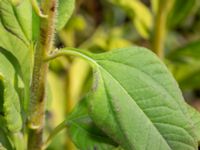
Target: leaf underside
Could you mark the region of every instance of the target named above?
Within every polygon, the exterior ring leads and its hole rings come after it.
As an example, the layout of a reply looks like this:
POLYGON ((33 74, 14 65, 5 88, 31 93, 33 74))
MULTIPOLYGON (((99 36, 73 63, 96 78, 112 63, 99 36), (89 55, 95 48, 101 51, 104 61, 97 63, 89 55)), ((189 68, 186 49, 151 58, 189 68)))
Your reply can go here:
POLYGON ((192 126, 192 122, 189 117, 181 92, 176 82, 163 63, 151 52, 143 48, 133 47, 134 48, 120 49, 108 53, 98 54, 88 54, 95 64, 93 88, 92 92, 86 97, 90 104, 90 115, 95 124, 120 145, 122 145, 124 149, 129 150, 135 149, 138 150, 148 149, 161 150, 167 150, 171 149, 176 150, 192 150, 197 149, 197 141, 192 126))
POLYGON ((117 147, 118 144, 115 143, 98 128, 96 126, 92 120, 91 119, 88 113, 87 104, 85 100, 86 99, 83 99, 69 116, 67 120, 68 120, 67 123, 69 134, 72 140, 76 145, 78 148, 86 150, 91 150, 95 149, 102 150, 111 150, 117 147))

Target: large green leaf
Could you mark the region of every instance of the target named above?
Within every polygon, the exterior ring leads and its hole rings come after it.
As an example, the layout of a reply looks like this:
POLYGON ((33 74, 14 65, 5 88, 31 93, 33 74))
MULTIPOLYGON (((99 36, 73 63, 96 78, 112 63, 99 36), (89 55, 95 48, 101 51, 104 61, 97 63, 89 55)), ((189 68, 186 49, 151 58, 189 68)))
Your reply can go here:
POLYGON ((90 149, 109 150, 113 149, 118 145, 115 143, 109 138, 98 128, 96 126, 91 119, 88 113, 87 104, 85 100, 83 99, 69 116, 68 121, 68 128, 70 136, 78 148, 86 150, 86 149, 90 149))
POLYGON ((195 41, 173 51, 167 55, 167 59, 170 60, 169 65, 169 67, 174 75, 180 86, 184 89, 188 89, 199 88, 200 86, 200 60, 199 62, 200 56, 200 43, 199 41, 195 41))
POLYGON ((200 112, 198 111, 192 107, 188 105, 187 106, 190 117, 193 122, 193 125, 195 129, 195 133, 198 139, 199 144, 200 142, 200 112))
POLYGON ((78 52, 68 51, 62 52, 67 54, 80 55, 94 65, 94 77, 93 90, 87 97, 87 99, 90 103, 90 115, 95 124, 100 128, 108 135, 112 138, 126 150, 142 150, 146 148, 156 150, 173 150, 182 149, 193 150, 197 149, 197 140, 194 133, 192 123, 188 114, 186 106, 180 90, 176 82, 164 64, 159 60, 155 54, 148 50, 143 48, 134 47, 132 48, 119 49, 107 53, 99 54, 90 54, 83 52, 78 52))
POLYGON ((59 0, 58 5, 58 17, 56 28, 57 30, 61 30, 65 25, 71 16, 75 7, 75 0, 59 0))

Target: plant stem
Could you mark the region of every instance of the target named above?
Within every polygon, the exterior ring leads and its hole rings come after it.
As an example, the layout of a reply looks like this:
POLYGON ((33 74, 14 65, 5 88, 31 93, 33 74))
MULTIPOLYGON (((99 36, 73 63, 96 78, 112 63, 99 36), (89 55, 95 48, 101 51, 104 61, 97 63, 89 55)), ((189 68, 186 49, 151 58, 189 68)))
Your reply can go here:
POLYGON ((49 145, 51 140, 60 132, 67 127, 67 121, 65 121, 63 122, 56 127, 50 134, 46 141, 44 142, 43 149, 44 149, 49 145))
POLYGON ((92 55, 84 50, 82 50, 74 48, 67 47, 62 49, 61 49, 56 52, 55 53, 48 56, 43 60, 46 62, 48 62, 58 57, 63 56, 77 56, 87 61, 90 65, 94 67, 98 65, 94 60, 90 58, 90 55, 92 55))
POLYGON ((171 1, 164 0, 164 1, 159 0, 159 5, 157 13, 155 17, 154 36, 153 34, 152 49, 160 58, 163 58, 164 54, 164 47, 166 34, 167 26, 167 17, 169 9, 171 5, 171 1))
POLYGON ((45 97, 46 77, 48 69, 48 62, 43 61, 46 57, 51 49, 52 49, 53 43, 55 26, 56 10, 57 0, 44 0, 42 1, 41 2, 41 10, 44 14, 48 16, 47 18, 40 18, 40 35, 37 46, 35 51, 34 64, 31 86, 30 101, 29 108, 28 125, 30 129, 28 140, 28 150, 39 150, 42 148, 43 140, 43 129, 45 117, 45 97))

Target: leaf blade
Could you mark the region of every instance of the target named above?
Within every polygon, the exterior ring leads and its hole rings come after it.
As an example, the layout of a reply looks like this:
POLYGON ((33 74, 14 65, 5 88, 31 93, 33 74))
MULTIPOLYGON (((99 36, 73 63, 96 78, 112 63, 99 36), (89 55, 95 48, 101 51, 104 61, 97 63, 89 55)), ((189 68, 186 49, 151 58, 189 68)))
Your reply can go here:
POLYGON ((70 136, 78 148, 83 149, 99 149, 103 150, 114 149, 118 145, 115 143, 109 138, 99 129, 98 129, 89 116, 87 108, 87 104, 85 100, 83 99, 75 108, 69 116, 67 123, 69 127, 68 129, 69 131, 70 136))
POLYGON ((58 31, 62 29, 65 25, 71 16, 75 7, 75 0, 59 0, 58 5, 58 21, 56 25, 56 28, 58 31))
POLYGON ((145 149, 145 146, 149 146, 156 150, 163 149, 190 149, 192 150, 197 149, 197 142, 187 110, 180 90, 176 82, 163 63, 159 60, 155 54, 143 48, 133 47, 134 48, 119 49, 111 52, 99 54, 92 54, 84 52, 80 52, 82 54, 77 54, 78 52, 66 51, 67 54, 74 54, 82 57, 93 64, 96 72, 94 76, 93 90, 87 98, 90 103, 90 115, 96 125, 112 138, 125 149, 145 149))
POLYGON ((21 130, 22 126, 22 121, 20 109, 20 105, 19 98, 15 90, 10 82, 3 77, 4 76, 0 74, 0 77, 3 82, 4 87, 4 91, 3 110, 4 118, 5 118, 8 129, 12 132, 17 132, 21 130))

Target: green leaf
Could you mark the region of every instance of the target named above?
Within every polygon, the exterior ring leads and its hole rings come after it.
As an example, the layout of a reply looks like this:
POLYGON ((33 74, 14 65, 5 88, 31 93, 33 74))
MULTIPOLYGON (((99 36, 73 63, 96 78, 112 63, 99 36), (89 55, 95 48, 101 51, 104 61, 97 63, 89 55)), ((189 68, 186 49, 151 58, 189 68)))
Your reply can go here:
POLYGON ((172 72, 182 89, 190 89, 199 88, 200 86, 200 60, 199 62, 200 56, 200 43, 199 41, 195 41, 195 42, 190 43, 183 47, 177 49, 173 51, 167 55, 167 59, 170 61, 168 65, 172 72))
POLYGON ((23 96, 23 90, 24 85, 22 81, 21 71, 19 67, 19 64, 16 59, 12 54, 5 50, 0 48, 0 70, 1 90, 0 98, 1 106, 1 114, 3 114, 5 121, 6 119, 6 124, 8 128, 11 132, 16 132, 20 130, 22 126, 22 121, 20 103, 19 96, 23 96))
POLYGON ((12 132, 17 132, 21 130, 22 126, 22 121, 20 109, 20 103, 18 95, 16 91, 12 85, 9 80, 5 79, 5 77, 1 74, 0 73, 0 78, 3 82, 4 89, 3 94, 3 110, 4 118, 5 118, 8 129, 12 132))
POLYGON ((194 7, 196 5, 197 1, 198 0, 187 0, 183 2, 182 0, 174 0, 174 3, 172 8, 169 14, 168 19, 168 26, 172 28, 172 27, 176 27, 178 25, 187 17, 194 7))
POLYGON ((198 60, 199 62, 200 56, 200 41, 196 41, 192 42, 178 49, 174 50, 170 53, 168 54, 167 58, 168 58, 174 61, 178 61, 181 62, 179 61, 185 62, 192 61, 192 59, 194 60, 198 60))
POLYGON ((69 116, 68 121, 68 128, 70 136, 71 137, 73 142, 75 143, 78 148, 86 150, 86 149, 90 149, 109 150, 113 149, 118 145, 115 143, 108 137, 98 128, 96 126, 93 122, 89 116, 88 112, 87 105, 86 101, 83 99, 73 111, 69 116))
POLYGON ((193 121, 193 125, 195 129, 195 133, 197 137, 199 144, 200 142, 200 112, 199 112, 192 107, 188 105, 187 104, 188 112, 189 114, 192 121, 193 121))
POLYGON ((74 10, 75 6, 75 0, 59 0, 58 5, 58 17, 56 28, 58 31, 62 29, 65 25, 71 16, 74 10))
POLYGON ((0 18, 2 23, 6 30, 19 38, 26 44, 28 44, 30 39, 31 39, 32 33, 31 28, 32 18, 31 7, 28 0, 24 0, 19 6, 13 6, 10 0, 3 0, 1 1, 0 2, 0 18), (26 15, 23 14, 25 13, 26 15))
POLYGON ((29 0, 25 0, 18 6, 13 6, 10 1, 5 0, 1 0, 3 1, 0 1, 0 19, 4 21, 0 21, 0 48, 1 46, 0 52, 5 52, 10 54, 8 55, 13 55, 16 60, 10 62, 19 64, 19 67, 17 68, 21 68, 21 72, 22 79, 25 85, 24 90, 24 94, 23 99, 25 99, 24 103, 24 107, 26 107, 28 102, 29 88, 30 81, 32 68, 32 64, 33 50, 32 46, 29 41, 32 37, 31 32, 32 32, 31 28, 32 22, 31 17, 32 19, 32 13, 31 15, 32 10, 28 1, 29 0), (25 12, 28 15, 24 15, 25 12))
MULTIPOLYGON (((94 79, 92 92, 86 97, 90 104, 90 109, 89 114, 96 125, 100 128, 116 142, 122 146, 126 150, 140 149, 165 150, 172 150, 182 149, 193 150, 197 149, 197 142, 187 110, 184 100, 176 82, 166 67, 157 57, 154 53, 144 48, 133 47, 131 48, 119 49, 107 53, 97 54, 92 54, 84 52, 68 51, 62 52, 66 54, 78 55, 92 63, 94 68, 94 79)), ((61 50, 60 55, 62 54, 61 50)))
POLYGON ((6 129, 4 125, 5 125, 5 121, 1 115, 0 118, 0 125, 1 123, 0 130, 0 150, 7 150, 5 149, 10 150, 12 150, 13 149, 11 144, 7 135, 6 129))

